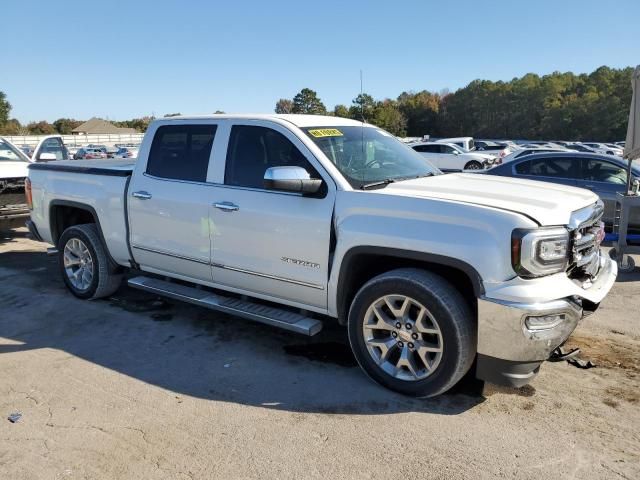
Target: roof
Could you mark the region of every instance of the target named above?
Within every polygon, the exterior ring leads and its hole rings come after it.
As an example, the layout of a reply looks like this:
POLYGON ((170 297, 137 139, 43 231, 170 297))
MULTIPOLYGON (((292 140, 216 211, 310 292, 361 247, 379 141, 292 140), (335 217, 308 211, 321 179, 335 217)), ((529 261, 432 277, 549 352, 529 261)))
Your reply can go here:
POLYGON ((339 117, 323 115, 289 114, 210 114, 212 115, 190 116, 181 116, 165 117, 157 120, 167 121, 182 120, 228 119, 245 119, 268 120, 283 120, 291 123, 299 127, 313 127, 336 126, 362 126, 362 122, 350 119, 339 117))
POLYGON ((124 128, 118 127, 108 121, 94 117, 80 125, 72 130, 72 133, 102 134, 133 133, 138 133, 134 128, 124 128))

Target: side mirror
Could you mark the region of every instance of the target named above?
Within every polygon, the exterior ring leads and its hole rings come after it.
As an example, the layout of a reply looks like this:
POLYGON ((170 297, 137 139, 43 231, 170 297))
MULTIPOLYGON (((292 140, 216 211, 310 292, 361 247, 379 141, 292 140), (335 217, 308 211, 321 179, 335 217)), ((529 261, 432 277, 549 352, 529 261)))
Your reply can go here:
POLYGON ((322 185, 322 180, 316 179, 311 179, 310 175, 304 168, 295 166, 282 166, 278 167, 271 167, 266 170, 264 176, 264 185, 266 189, 310 194, 317 193, 320 189, 322 185))
POLYGON ((55 154, 51 153, 43 152, 38 157, 37 161, 46 162, 51 161, 55 161, 57 158, 55 154))
POLYGON ((459 151, 455 150, 453 150, 453 154, 455 155, 459 155, 460 153, 459 151))

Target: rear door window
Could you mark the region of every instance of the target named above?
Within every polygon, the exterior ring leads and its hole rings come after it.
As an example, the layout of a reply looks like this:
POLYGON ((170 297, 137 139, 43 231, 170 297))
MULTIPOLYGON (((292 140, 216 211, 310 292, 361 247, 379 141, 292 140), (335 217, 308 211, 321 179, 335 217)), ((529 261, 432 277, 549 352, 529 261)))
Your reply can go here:
POLYGON ((582 178, 587 181, 602 182, 621 185, 626 185, 627 173, 625 169, 611 162, 605 160, 595 159, 583 159, 583 165, 582 178))
POLYGON ((574 179, 578 177, 577 172, 577 166, 578 162, 571 158, 567 157, 547 157, 543 158, 537 158, 522 162, 515 166, 516 172, 521 175, 525 175, 545 177, 560 178, 574 179))
POLYGON ((159 127, 153 140, 148 160, 146 173, 161 178, 199 182, 206 182, 210 155, 217 127, 216 125, 168 125, 159 127))

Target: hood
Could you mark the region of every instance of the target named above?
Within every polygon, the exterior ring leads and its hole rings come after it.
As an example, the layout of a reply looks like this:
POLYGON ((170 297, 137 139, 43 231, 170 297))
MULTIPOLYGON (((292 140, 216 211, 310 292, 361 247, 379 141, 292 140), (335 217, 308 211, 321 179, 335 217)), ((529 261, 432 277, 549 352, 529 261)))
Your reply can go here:
POLYGON ((0 179, 9 178, 13 178, 28 177, 28 167, 30 163, 21 161, 0 161, 0 179))
POLYGON ((591 191, 563 185, 488 175, 459 173, 429 177, 397 182, 375 191, 375 193, 436 199, 480 205, 521 213, 533 219, 543 226, 568 224, 572 212, 593 204, 598 201, 598 196, 591 191))

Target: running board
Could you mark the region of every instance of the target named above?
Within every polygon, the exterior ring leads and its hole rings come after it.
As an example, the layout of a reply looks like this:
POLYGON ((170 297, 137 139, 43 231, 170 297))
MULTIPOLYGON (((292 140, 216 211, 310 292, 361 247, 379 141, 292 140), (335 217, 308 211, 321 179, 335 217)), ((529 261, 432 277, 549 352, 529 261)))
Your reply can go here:
POLYGON ((135 288, 225 313, 242 317, 251 320, 309 336, 313 336, 322 330, 322 322, 296 313, 235 298, 227 297, 205 290, 182 285, 144 276, 139 276, 128 280, 128 285, 135 288))

